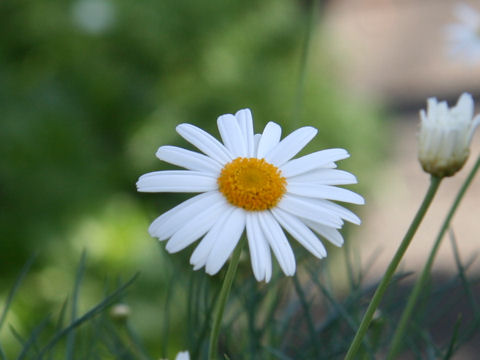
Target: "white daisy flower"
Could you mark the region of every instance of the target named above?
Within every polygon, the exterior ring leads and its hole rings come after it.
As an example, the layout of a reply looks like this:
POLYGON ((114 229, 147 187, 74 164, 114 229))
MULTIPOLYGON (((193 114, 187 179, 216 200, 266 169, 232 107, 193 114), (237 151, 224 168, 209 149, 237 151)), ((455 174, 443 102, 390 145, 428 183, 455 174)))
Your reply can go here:
POLYGON ((195 270, 205 267, 207 273, 213 275, 219 271, 232 253, 245 229, 248 242, 253 272, 258 281, 269 281, 272 274, 271 249, 275 255, 282 270, 289 277, 295 273, 296 265, 293 251, 282 228, 316 257, 323 258, 327 254, 324 246, 317 235, 340 247, 344 242, 339 231, 345 220, 360 225, 360 219, 353 213, 331 200, 364 204, 363 198, 352 191, 334 186, 357 183, 356 178, 351 173, 336 169, 335 161, 350 157, 345 149, 331 149, 319 151, 296 159, 291 160, 318 133, 314 127, 303 127, 293 132, 281 140, 281 126, 272 122, 267 124, 262 134, 254 134, 252 116, 249 109, 243 109, 234 114, 221 115, 217 121, 223 144, 201 129, 190 124, 180 124, 176 129, 181 136, 200 150, 203 154, 171 146, 161 146, 156 154, 159 159, 186 169, 153 172, 141 176, 136 184, 139 192, 184 192, 201 193, 173 208, 156 219, 149 228, 150 234, 162 241, 168 239, 166 249, 171 253, 178 252, 202 237, 189 260, 195 270))
POLYGON ((474 64, 480 60, 480 14, 474 9, 468 5, 463 3, 460 3, 455 7, 454 12, 459 21, 458 23, 448 25, 446 29, 447 38, 449 45, 449 52, 452 57, 458 58, 474 64))
POLYGON ((470 143, 476 128, 480 122, 480 114, 473 118, 474 112, 474 104, 472 96, 467 93, 463 93, 460 97, 455 107, 449 108, 445 101, 437 102, 437 98, 429 98, 427 101, 427 113, 423 108, 420 112, 421 121, 419 137, 419 159, 422 166, 425 171, 438 177, 451 176, 461 169, 468 158, 470 143))

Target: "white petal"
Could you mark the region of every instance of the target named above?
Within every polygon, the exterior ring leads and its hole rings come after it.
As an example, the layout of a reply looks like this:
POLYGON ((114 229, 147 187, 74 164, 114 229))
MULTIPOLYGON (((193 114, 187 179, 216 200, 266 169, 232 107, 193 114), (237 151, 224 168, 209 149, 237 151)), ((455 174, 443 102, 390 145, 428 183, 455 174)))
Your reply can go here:
POLYGON ((283 140, 265 155, 265 160, 279 167, 284 164, 294 156, 308 144, 313 138, 317 133, 317 129, 310 127, 303 127, 296 130, 283 139, 283 140))
POLYGON ((214 190, 218 188, 216 177, 202 172, 185 170, 167 170, 148 173, 141 176, 136 184, 138 192, 202 192, 214 190))
POLYGON ((235 208, 231 206, 223 213, 220 216, 214 225, 204 237, 195 249, 191 256, 190 261, 191 264, 194 265, 194 270, 197 270, 203 267, 206 263, 209 255, 211 251, 215 245, 224 226, 226 220, 230 215, 235 208))
POLYGON ((251 262, 254 275, 257 281, 263 281, 270 282, 272 271, 272 266, 270 249, 259 224, 257 214, 251 212, 247 212, 246 217, 246 230, 249 247, 251 262))
POLYGON ((288 184, 293 183, 297 184, 306 182, 324 185, 337 185, 356 184, 357 180, 354 175, 346 171, 334 169, 318 169, 310 172, 306 173, 296 176, 288 178, 288 184))
POLYGON ((358 225, 362 223, 359 217, 351 211, 344 207, 328 200, 320 199, 309 199, 310 201, 315 202, 318 206, 326 211, 339 216, 339 217, 352 223, 358 225))
POLYGON ((206 209, 202 210, 192 218, 187 220, 177 232, 175 232, 166 245, 166 250, 171 253, 177 252, 183 249, 204 235, 208 231, 209 231, 218 219, 220 215, 228 209, 228 205, 226 203, 218 202, 206 209))
POLYGON ((259 153, 258 152, 258 149, 259 143, 261 139, 261 134, 255 134, 254 136, 254 157, 256 156, 255 154, 259 153))
POLYGON ((250 158, 254 156, 254 137, 253 120, 252 115, 250 109, 243 109, 238 111, 235 115, 238 121, 243 134, 244 139, 247 146, 247 152, 246 156, 250 158))
POLYGON ((233 160, 233 156, 227 148, 211 135, 199 128, 193 125, 189 124, 181 124, 176 127, 176 131, 184 138, 204 153, 221 164, 225 164, 233 160))
POLYGON ((474 102, 472 96, 468 93, 463 93, 459 98, 455 107, 451 109, 452 115, 457 116, 461 116, 469 120, 473 118, 474 110, 474 102))
POLYGON ((271 210, 273 214, 282 227, 294 238, 301 244, 309 251, 318 258, 322 258, 326 257, 327 253, 325 248, 321 241, 317 237, 305 224, 296 217, 291 215, 280 209, 276 208, 271 210))
MULTIPOLYGON (((332 162, 329 163, 324 165, 323 167, 325 168, 329 168, 333 169, 337 168, 337 167, 336 163, 332 162)), ((321 170, 320 168, 319 170, 321 170)))
POLYGON ((149 232, 152 237, 156 237, 160 240, 165 240, 172 236, 176 232, 189 220, 192 218, 202 210, 207 209, 219 202, 225 203, 225 198, 219 193, 215 191, 200 194, 183 202, 160 216, 154 221, 152 223, 149 228, 149 232))
POLYGON ((340 232, 336 229, 319 224, 308 220, 304 220, 307 226, 308 226, 320 235, 326 239, 334 245, 340 247, 344 244, 344 240, 340 232))
POLYGON ((283 176, 288 177, 294 176, 311 171, 312 170, 323 167, 329 163, 344 159, 350 156, 346 150, 342 149, 328 149, 309 154, 299 158, 289 161, 280 168, 283 176))
POLYGON ((218 233, 218 239, 208 257, 206 264, 206 272, 211 275, 213 275, 217 273, 225 263, 235 248, 245 228, 245 210, 236 207, 225 221, 221 231, 218 233))
POLYGON ((161 160, 190 170, 195 170, 203 172, 211 173, 215 175, 219 174, 222 168, 221 164, 209 157, 202 154, 174 146, 161 146, 155 155, 161 160))
POLYGON ((293 276, 296 268, 295 258, 290 245, 283 231, 277 221, 275 220, 270 212, 266 211, 257 213, 260 225, 265 236, 276 257, 283 272, 288 276, 293 276))
POLYGON ((314 199, 303 198, 293 195, 285 194, 277 206, 279 208, 293 215, 305 218, 322 224, 328 226, 336 228, 341 228, 343 224, 341 217, 337 214, 329 211, 317 202, 320 200, 314 199))
POLYGON ((217 120, 217 125, 223 142, 234 158, 239 157, 245 157, 247 154, 247 147, 239 124, 235 116, 231 114, 227 114, 220 116, 217 120))
POLYGON ((272 150, 276 146, 277 146, 280 140, 282 128, 279 125, 273 122, 269 122, 265 127, 260 139, 256 155, 257 158, 264 158, 266 154, 272 150))
POLYGON ((357 204, 364 204, 364 198, 350 190, 328 185, 318 185, 314 183, 297 183, 289 181, 287 185, 287 192, 293 194, 301 196, 308 197, 326 199, 352 203, 357 204))

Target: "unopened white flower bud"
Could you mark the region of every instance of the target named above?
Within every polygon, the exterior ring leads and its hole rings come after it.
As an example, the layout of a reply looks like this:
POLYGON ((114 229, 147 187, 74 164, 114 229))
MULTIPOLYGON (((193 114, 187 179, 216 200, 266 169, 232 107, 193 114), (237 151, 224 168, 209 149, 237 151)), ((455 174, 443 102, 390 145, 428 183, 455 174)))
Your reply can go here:
POLYGON ((468 157, 469 153, 469 147, 475 128, 480 124, 480 114, 473 118, 474 104, 471 94, 463 93, 460 97, 455 107, 449 108, 445 101, 437 102, 437 98, 429 98, 427 102, 427 113, 423 108, 420 112, 421 123, 419 137, 419 159, 422 166, 425 171, 435 176, 440 178, 453 175, 462 168, 468 157))

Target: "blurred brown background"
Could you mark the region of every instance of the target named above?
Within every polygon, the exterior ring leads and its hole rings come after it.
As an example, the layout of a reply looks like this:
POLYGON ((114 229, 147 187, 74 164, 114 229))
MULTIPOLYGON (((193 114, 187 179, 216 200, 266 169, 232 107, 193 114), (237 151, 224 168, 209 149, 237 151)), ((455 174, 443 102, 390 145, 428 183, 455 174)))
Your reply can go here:
MULTIPOLYGON (((372 0, 368 1, 336 0, 327 6, 325 28, 331 50, 335 57, 344 64, 343 80, 345 88, 355 92, 359 97, 374 97, 395 111, 391 112, 389 141, 393 157, 384 164, 375 192, 367 200, 365 220, 361 227, 357 229, 359 243, 369 243, 362 250, 364 261, 372 251, 380 249, 385 256, 378 257, 376 269, 381 270, 389 260, 407 227, 413 217, 428 186, 429 178, 422 170, 417 160, 417 149, 416 134, 419 122, 418 111, 426 106, 426 98, 434 96, 441 100, 448 100, 449 105, 454 105, 462 92, 470 92, 474 97, 476 104, 480 104, 480 63, 472 64, 449 56, 445 32, 445 25, 457 22, 453 12, 456 1, 438 0, 414 1, 372 0)), ((437 232, 455 195, 480 151, 480 139, 477 133, 472 142, 471 155, 464 169, 454 177, 445 180, 432 206, 431 211, 422 225, 405 258, 405 268, 421 267, 437 232)), ((480 196, 480 179, 476 178, 453 221, 453 228, 459 243, 461 252, 466 259, 480 250, 479 200, 480 196)), ((454 263, 448 238, 444 243, 435 267, 451 271, 454 263)), ((480 1, 468 3, 473 7, 480 7, 480 1)), ((371 276, 379 276, 375 271, 371 276)))
MULTIPOLYGON (((373 280, 381 277, 419 206, 428 186, 429 178, 422 170, 417 160, 417 147, 416 134, 419 122, 418 111, 426 106, 426 98, 433 96, 454 105, 462 92, 470 92, 474 97, 479 112, 480 96, 480 63, 469 63, 449 55, 444 26, 458 21, 454 15, 454 7, 459 2, 447 0, 400 1, 388 0, 338 0, 330 2, 326 10, 325 29, 330 51, 344 65, 344 71, 341 75, 344 87, 359 97, 374 97, 391 109, 389 122, 391 126, 388 141, 391 145, 391 158, 384 163, 372 196, 366 199, 364 222, 361 227, 354 229, 352 238, 360 251, 360 263, 372 266, 368 277, 373 280)), ((406 271, 419 271, 423 266, 440 226, 460 187, 480 152, 480 135, 476 134, 472 142, 470 158, 462 171, 453 177, 445 179, 426 217, 405 256, 401 268, 406 271)), ((480 246, 480 178, 478 174, 453 219, 452 226, 463 262, 467 262, 478 257, 480 246)), ((441 278, 457 273, 451 245, 448 234, 444 239, 434 266, 435 273, 441 278)), ((478 339, 466 345, 455 355, 454 359, 478 359, 478 339)), ((449 337, 447 327, 439 326, 437 335, 449 337)), ((468 274, 478 274, 479 262, 475 261, 468 274)), ((480 1, 465 1, 473 7, 480 10, 480 1)))

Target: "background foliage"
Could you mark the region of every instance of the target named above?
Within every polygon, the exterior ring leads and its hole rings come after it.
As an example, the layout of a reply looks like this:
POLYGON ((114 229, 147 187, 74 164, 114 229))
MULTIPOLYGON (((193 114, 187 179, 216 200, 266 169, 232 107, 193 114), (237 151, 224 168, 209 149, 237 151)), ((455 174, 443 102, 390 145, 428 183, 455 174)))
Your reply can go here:
MULTIPOLYGON (((142 1, 112 0, 51 0, 47 1, 5 0, 0 3, 0 209, 0 304, 4 301, 22 265, 35 252, 38 256, 9 314, 8 321, 21 334, 26 334, 49 312, 58 312, 66 298, 72 294, 77 266, 83 249, 89 254, 89 270, 83 282, 79 308, 86 310, 102 298, 106 286, 140 271, 141 275, 131 288, 127 299, 133 310, 132 319, 151 353, 165 352, 158 340, 165 324, 163 306, 168 295, 175 304, 175 311, 170 312, 170 352, 184 348, 186 305, 185 290, 169 291, 174 283, 192 276, 187 253, 170 256, 147 233, 148 224, 156 215, 183 199, 176 195, 136 194, 134 184, 140 174, 166 167, 153 157, 158 146, 166 144, 185 146, 174 130, 178 123, 190 122, 216 134, 215 118, 247 106, 253 110, 257 132, 269 121, 281 123, 285 134, 305 123, 319 128, 319 134, 310 148, 346 147, 353 156, 340 167, 355 172, 361 182, 354 190, 365 192, 383 155, 382 126, 377 109, 350 97, 338 84, 335 74, 341 71, 336 61, 325 56, 320 32, 311 41, 303 92, 299 93, 302 54, 311 13, 310 5, 283 0, 239 1, 146 0, 142 1)), ((5 328, 0 333, 1 342, 8 353, 15 353, 21 346, 5 328)), ((216 286, 217 277, 205 280, 216 286)))

